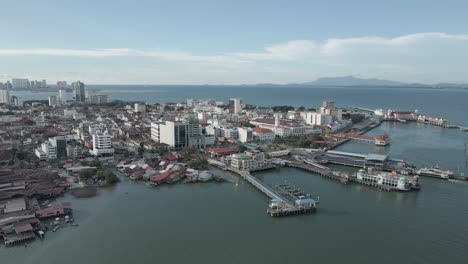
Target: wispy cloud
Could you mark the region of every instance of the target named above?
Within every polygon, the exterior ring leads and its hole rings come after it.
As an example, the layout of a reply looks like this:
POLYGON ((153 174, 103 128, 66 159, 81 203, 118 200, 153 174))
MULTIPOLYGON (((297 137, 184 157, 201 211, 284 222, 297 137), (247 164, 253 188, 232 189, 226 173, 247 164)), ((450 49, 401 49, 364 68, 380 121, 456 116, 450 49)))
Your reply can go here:
MULTIPOLYGON (((311 40, 294 40, 265 46, 261 52, 238 51, 240 52, 199 54, 189 51, 179 51, 155 49, 112 48, 98 49, 57 49, 47 48, 25 49, 0 49, 0 57, 34 57, 38 56, 59 57, 78 57, 101 61, 95 65, 91 63, 92 69, 69 69, 82 71, 81 75, 87 72, 93 76, 92 72, 102 74, 107 71, 116 71, 111 64, 104 67, 106 58, 155 58, 154 62, 150 61, 152 72, 145 71, 137 74, 136 71, 128 71, 149 82, 157 82, 162 79, 173 78, 176 83, 187 76, 201 83, 220 83, 267 82, 275 80, 281 82, 307 81, 313 78, 328 75, 358 74, 365 76, 410 81, 461 81, 468 82, 468 75, 462 70, 468 68, 468 35, 437 32, 404 35, 391 38, 372 36, 349 38, 331 38, 323 41, 311 40), (448 76, 453 80, 448 80, 448 76)), ((0 70, 10 75, 18 75, 20 71, 12 72, 5 66, 0 65, 0 70)), ((125 72, 124 67, 130 69, 137 66, 132 64, 137 60, 129 60, 129 66, 119 66, 119 71, 125 72)), ((29 71, 23 66, 20 76, 29 71)), ((111 75, 119 80, 120 75, 111 75)))
POLYGON ((302 60, 312 58, 318 58, 331 57, 356 52, 367 52, 361 47, 371 47, 372 50, 388 48, 403 50, 408 47, 415 46, 419 48, 430 47, 437 43, 445 42, 445 44, 460 42, 468 43, 468 35, 457 35, 438 32, 433 32, 429 33, 419 33, 400 36, 393 38, 374 37, 370 36, 351 38, 331 38, 323 42, 319 42, 312 40, 294 40, 283 43, 266 46, 263 52, 251 53, 253 52, 243 52, 207 55, 198 55, 190 52, 170 51, 156 50, 158 49, 147 50, 124 48, 84 49, 52 49, 48 48, 26 49, 0 49, 0 56, 56 56, 79 57, 97 58, 114 57, 152 57, 167 60, 197 62, 245 62, 249 60, 302 60))

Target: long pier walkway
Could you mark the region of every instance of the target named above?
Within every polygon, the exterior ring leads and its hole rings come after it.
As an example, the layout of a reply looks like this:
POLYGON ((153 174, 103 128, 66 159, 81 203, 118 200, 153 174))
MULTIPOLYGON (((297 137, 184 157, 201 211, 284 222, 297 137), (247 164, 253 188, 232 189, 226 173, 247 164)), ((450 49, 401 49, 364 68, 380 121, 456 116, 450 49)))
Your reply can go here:
POLYGON ((233 168, 228 167, 227 169, 239 175, 259 190, 268 196, 273 200, 275 200, 284 204, 292 204, 292 203, 279 195, 273 190, 269 187, 251 175, 250 172, 242 170, 238 170, 233 168))
POLYGON ((290 161, 290 162, 286 164, 286 166, 291 167, 297 168, 305 170, 316 173, 322 176, 337 180, 344 184, 348 183, 349 179, 349 177, 347 174, 331 170, 330 168, 324 166, 314 162, 308 161, 303 161, 308 163, 303 163, 296 161, 290 161))
POLYGON ((216 160, 210 159, 208 160, 209 164, 210 164, 219 168, 233 172, 239 175, 244 179, 250 183, 259 190, 268 196, 273 200, 286 204, 291 204, 293 203, 289 201, 282 197, 278 194, 272 189, 251 175, 249 171, 242 170, 238 170, 234 168, 227 166, 226 166, 221 162, 216 160))
POLYGON ((210 165, 216 166, 216 167, 233 172, 239 175, 251 184, 256 188, 265 194, 272 199, 271 203, 267 211, 268 214, 273 217, 282 216, 301 214, 313 212, 317 209, 318 200, 315 200, 309 197, 300 198, 294 201, 287 199, 279 194, 274 190, 262 182, 251 175, 249 171, 240 170, 227 166, 221 162, 213 159, 209 159, 208 161, 210 165))

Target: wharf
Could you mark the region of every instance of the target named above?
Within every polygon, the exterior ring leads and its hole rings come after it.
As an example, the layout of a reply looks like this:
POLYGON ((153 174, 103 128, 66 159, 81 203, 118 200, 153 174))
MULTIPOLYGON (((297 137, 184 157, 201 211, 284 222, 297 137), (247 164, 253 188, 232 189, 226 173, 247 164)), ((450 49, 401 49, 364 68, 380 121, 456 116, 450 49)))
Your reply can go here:
POLYGON ((328 151, 326 152, 320 152, 319 154, 315 154, 314 158, 314 162, 322 164, 330 163, 333 164, 362 168, 371 167, 375 167, 385 171, 395 171, 400 172, 404 174, 412 174, 414 170, 414 166, 402 160, 393 159, 388 156, 384 155, 376 154, 363 154, 346 152, 336 151, 328 151))
POLYGON ((318 201, 308 198, 306 203, 297 203, 306 201, 301 199, 293 201, 287 199, 256 178, 251 175, 249 171, 241 170, 236 169, 225 165, 217 160, 209 159, 208 161, 210 165, 215 166, 224 170, 230 171, 240 176, 245 180, 251 184, 260 191, 266 195, 271 198, 272 202, 266 212, 271 216, 283 216, 299 214, 308 213, 315 211, 318 201))
POLYGON ((421 120, 417 120, 418 123, 422 123, 445 128, 459 128, 458 126, 447 123, 442 123, 433 121, 421 120))
POLYGON ((334 171, 329 168, 314 162, 307 160, 303 161, 307 163, 302 163, 295 161, 291 161, 285 164, 285 166, 301 169, 311 172, 316 173, 320 175, 331 179, 336 180, 344 184, 347 184, 349 180, 349 176, 346 174, 340 172, 334 171))

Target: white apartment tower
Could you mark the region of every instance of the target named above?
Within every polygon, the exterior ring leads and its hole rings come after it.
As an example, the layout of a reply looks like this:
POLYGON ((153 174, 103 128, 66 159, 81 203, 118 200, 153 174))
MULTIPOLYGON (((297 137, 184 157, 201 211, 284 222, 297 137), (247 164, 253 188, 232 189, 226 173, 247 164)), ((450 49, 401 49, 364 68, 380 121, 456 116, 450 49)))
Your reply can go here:
POLYGON ((6 89, 1 89, 0 92, 0 103, 9 104, 10 102, 10 95, 8 90, 6 89))
POLYGON ((159 124, 159 142, 166 144, 173 148, 177 150, 188 146, 188 127, 187 123, 181 122, 167 121, 164 123, 159 124))
POLYGON ((242 110, 241 99, 237 98, 231 98, 229 101, 229 109, 231 113, 239 114, 242 110))
POLYGON ((112 146, 111 138, 109 134, 106 132, 103 133, 99 131, 92 135, 92 138, 93 148, 91 152, 94 156, 110 156, 114 154, 114 149, 112 146))
POLYGON ((57 96, 49 96, 49 98, 48 96, 49 106, 55 107, 55 105, 56 107, 58 103, 57 102, 57 96))

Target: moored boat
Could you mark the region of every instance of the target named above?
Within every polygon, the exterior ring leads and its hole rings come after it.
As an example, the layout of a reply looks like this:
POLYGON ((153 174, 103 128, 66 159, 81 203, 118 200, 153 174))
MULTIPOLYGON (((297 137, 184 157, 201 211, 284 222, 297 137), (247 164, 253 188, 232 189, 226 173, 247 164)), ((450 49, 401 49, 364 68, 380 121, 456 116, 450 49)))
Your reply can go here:
POLYGON ((422 176, 432 177, 442 179, 448 179, 452 177, 453 177, 453 172, 448 170, 446 171, 440 169, 436 167, 434 168, 422 168, 416 171, 416 174, 422 176))
POLYGON ((356 175, 357 180, 362 183, 388 190, 411 191, 409 190, 416 189, 414 190, 420 189, 419 181, 418 176, 409 176, 396 173, 395 171, 390 173, 379 171, 372 168, 368 168, 366 169, 360 169, 356 175))

